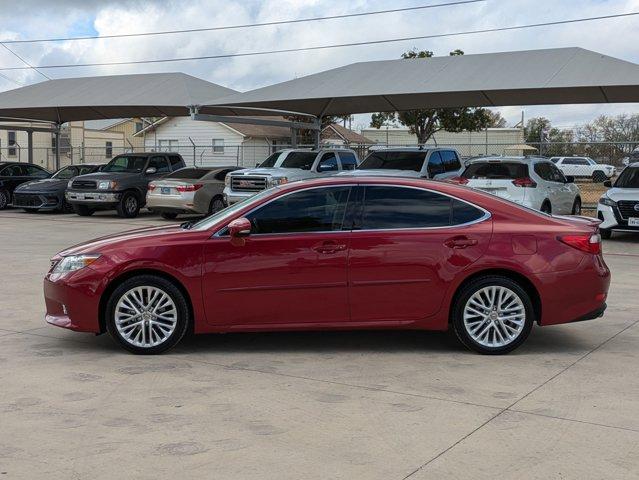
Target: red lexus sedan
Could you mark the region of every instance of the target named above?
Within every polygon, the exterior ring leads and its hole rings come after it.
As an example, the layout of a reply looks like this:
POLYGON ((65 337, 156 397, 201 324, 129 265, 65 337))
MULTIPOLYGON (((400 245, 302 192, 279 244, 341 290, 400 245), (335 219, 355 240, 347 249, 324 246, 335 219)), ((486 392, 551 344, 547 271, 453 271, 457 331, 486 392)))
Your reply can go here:
POLYGON ((464 345, 483 354, 508 353, 523 343, 535 322, 542 326, 592 319, 603 315, 611 275, 603 259, 597 220, 580 217, 552 217, 463 186, 417 179, 382 177, 334 177, 326 179, 293 183, 269 189, 195 223, 136 230, 80 244, 56 255, 44 281, 47 323, 83 332, 108 333, 125 348, 136 353, 160 353, 176 345, 190 328, 196 333, 254 331, 348 329, 394 329, 453 330, 464 345))

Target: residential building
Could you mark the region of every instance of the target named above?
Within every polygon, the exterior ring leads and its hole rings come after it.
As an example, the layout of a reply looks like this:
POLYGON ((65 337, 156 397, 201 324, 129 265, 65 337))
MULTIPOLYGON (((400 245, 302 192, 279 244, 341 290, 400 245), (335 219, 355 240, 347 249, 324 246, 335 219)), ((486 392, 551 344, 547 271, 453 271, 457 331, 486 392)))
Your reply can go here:
POLYGON ((376 143, 376 141, 363 135, 357 133, 337 123, 334 123, 327 126, 322 130, 321 137, 322 143, 337 145, 342 145, 354 147, 363 146, 367 146, 376 143))

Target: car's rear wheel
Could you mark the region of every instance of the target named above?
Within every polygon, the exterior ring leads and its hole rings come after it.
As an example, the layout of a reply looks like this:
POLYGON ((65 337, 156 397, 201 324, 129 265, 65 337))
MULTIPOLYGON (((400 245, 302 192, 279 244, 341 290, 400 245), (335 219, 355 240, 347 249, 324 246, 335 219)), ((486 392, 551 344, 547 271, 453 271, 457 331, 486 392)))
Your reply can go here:
POLYGON ((2 210, 6 209, 9 203, 10 199, 9 193, 5 190, 0 190, 0 210, 2 210))
POLYGON ((577 197, 574 201, 572 209, 572 215, 581 215, 582 207, 581 199, 577 197))
POLYGON ((183 294, 172 282, 154 275, 142 275, 126 280, 115 289, 109 298, 106 309, 106 325, 108 333, 124 348, 136 354, 156 354, 164 352, 177 344, 186 333, 189 321, 189 312, 186 300, 183 294))
POLYGON ((73 205, 73 209, 75 213, 81 216, 92 216, 95 211, 89 207, 85 205, 73 205))
POLYGON ((116 208, 118 215, 123 218, 134 218, 138 215, 140 208, 139 201, 137 195, 133 192, 125 192, 122 196, 116 208))
POLYGON ((176 213, 166 212, 162 212, 164 213, 161 213, 162 218, 169 220, 172 220, 177 218, 178 214, 176 213))
POLYGON ((601 183, 605 181, 607 178, 604 172, 602 171, 595 171, 592 176, 593 182, 597 183, 601 183))
POLYGON ((222 197, 218 195, 213 198, 210 203, 209 208, 208 214, 210 215, 215 213, 225 208, 225 205, 222 197))
POLYGON ((492 275, 475 279, 463 287, 456 297, 452 313, 452 326, 459 340, 468 348, 483 354, 502 354, 507 353, 515 349, 525 341, 531 331, 534 318, 534 309, 529 296, 521 286, 510 278, 492 275))
POLYGON ((549 201, 547 199, 542 205, 540 211, 544 213, 551 214, 552 214, 552 207, 549 201))

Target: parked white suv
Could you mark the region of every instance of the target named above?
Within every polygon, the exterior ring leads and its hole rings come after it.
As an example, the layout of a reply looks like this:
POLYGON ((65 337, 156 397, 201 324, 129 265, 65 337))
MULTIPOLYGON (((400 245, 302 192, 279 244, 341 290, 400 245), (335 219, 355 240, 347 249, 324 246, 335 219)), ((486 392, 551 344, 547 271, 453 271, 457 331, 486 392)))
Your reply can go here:
POLYGON ((624 231, 639 232, 639 162, 632 163, 623 170, 615 182, 614 186, 608 181, 603 185, 611 187, 607 192, 603 194, 598 203, 598 218, 603 221, 600 226, 600 231, 603 238, 610 238, 613 231, 624 231))
POLYGON ((370 175, 416 177, 443 180, 458 176, 463 168, 460 160, 460 156, 456 150, 448 148, 427 148, 411 147, 407 148, 387 148, 375 150, 366 157, 352 174, 359 176, 370 175))
POLYGON ((466 168, 460 177, 451 181, 487 192, 522 205, 531 208, 550 214, 567 214, 580 215, 582 202, 579 187, 574 183, 574 179, 567 177, 549 160, 539 157, 482 157, 468 161, 466 168))
POLYGON ((354 170, 359 163, 355 150, 327 148, 318 150, 300 149, 286 149, 272 154, 256 168, 240 170, 232 172, 225 177, 224 200, 227 205, 233 204, 252 196, 261 191, 274 186, 290 182, 329 175, 333 175, 343 171, 354 170))
POLYGON ((588 157, 552 157, 550 160, 567 176, 587 178, 591 178, 595 182, 603 182, 615 175, 615 167, 611 165, 597 163, 592 159, 588 157))

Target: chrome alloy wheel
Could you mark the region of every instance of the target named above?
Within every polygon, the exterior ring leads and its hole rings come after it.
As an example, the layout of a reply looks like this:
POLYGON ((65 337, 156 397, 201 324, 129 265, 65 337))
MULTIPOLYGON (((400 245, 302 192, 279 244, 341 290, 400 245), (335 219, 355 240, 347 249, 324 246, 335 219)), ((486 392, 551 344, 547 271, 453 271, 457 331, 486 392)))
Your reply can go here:
POLYGON ((134 214, 136 210, 138 205, 137 200, 133 195, 129 196, 125 199, 125 207, 126 211, 130 214, 134 214))
POLYGON ((120 336, 131 345, 144 348, 154 347, 163 343, 172 335, 176 327, 178 319, 177 307, 172 299, 166 292, 159 288, 151 286, 138 286, 124 293, 117 302, 115 309, 115 326, 120 336))
POLYGON ((516 340, 524 329, 526 317, 526 311, 522 300, 514 291, 502 286, 488 286, 477 291, 467 300, 463 313, 464 326, 469 336, 481 346, 492 348, 507 346, 516 340))

